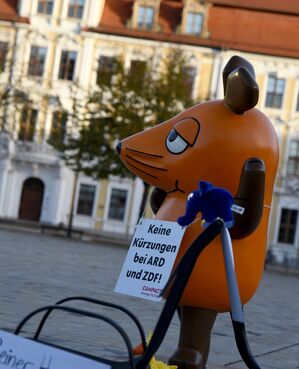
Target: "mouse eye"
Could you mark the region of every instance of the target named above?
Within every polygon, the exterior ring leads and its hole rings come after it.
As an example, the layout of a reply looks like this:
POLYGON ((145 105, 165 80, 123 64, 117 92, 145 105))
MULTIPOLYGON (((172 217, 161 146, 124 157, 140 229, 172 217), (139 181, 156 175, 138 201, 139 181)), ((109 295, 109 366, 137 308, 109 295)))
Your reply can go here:
POLYGON ((178 154, 181 153, 187 148, 188 144, 181 136, 179 136, 177 132, 173 129, 169 134, 166 140, 166 146, 169 151, 174 154, 178 154))
POLYGON ((194 194, 193 192, 188 195, 188 200, 191 200, 193 198, 194 194))

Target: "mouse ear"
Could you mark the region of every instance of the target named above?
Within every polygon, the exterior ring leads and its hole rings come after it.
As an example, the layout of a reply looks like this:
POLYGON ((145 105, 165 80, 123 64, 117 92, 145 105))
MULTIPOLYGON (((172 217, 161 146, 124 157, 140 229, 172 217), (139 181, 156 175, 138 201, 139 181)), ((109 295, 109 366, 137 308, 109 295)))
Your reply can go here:
POLYGON ((247 111, 253 108, 257 104, 259 95, 259 89, 257 84, 251 73, 245 68, 242 67, 237 69, 230 73, 227 79, 226 90, 224 101, 225 105, 229 107, 232 111, 238 114, 242 114, 247 111))
POLYGON ((222 76, 223 76, 224 96, 226 96, 227 82, 228 77, 231 73, 237 69, 242 67, 245 69, 252 75, 253 79, 255 79, 255 72, 253 67, 251 63, 245 59, 239 56, 236 55, 230 58, 230 59, 223 70, 222 76))
POLYGON ((214 187, 210 182, 204 181, 201 180, 199 183, 199 188, 201 192, 201 195, 203 195, 214 187))

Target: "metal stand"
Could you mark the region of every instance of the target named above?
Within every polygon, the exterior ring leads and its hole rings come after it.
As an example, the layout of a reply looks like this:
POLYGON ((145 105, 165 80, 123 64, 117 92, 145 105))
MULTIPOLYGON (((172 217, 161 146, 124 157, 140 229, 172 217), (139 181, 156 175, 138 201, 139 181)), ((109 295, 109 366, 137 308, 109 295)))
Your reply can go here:
MULTIPOLYGON (((169 289, 168 295, 153 333, 150 343, 146 348, 144 332, 140 323, 134 315, 126 309, 118 305, 84 297, 72 297, 61 300, 55 305, 46 306, 36 310, 25 317, 18 326, 14 333, 18 335, 21 331, 26 323, 34 316, 43 312, 47 312, 43 316, 34 335, 34 340, 41 342, 38 338, 44 325, 52 311, 59 310, 104 321, 118 331, 125 342, 128 352, 128 360, 124 362, 113 361, 98 357, 92 357, 81 352, 70 351, 109 365, 113 369, 124 369, 128 368, 137 369, 144 369, 148 367, 149 362, 160 346, 165 336, 184 290, 197 260, 200 254, 213 240, 220 232, 224 222, 220 219, 216 219, 210 226, 205 229, 191 245, 183 256, 176 269, 175 273, 171 279, 173 282, 169 289), (117 309, 123 312, 133 319, 140 333, 142 342, 145 348, 144 354, 137 359, 133 357, 132 349, 132 345, 129 338, 121 326, 111 319, 99 314, 85 310, 60 305, 71 300, 80 300, 117 309)), ((48 345, 66 349, 63 347, 47 343, 48 345)))
POLYGON ((244 362, 249 369, 260 369, 260 367, 257 363, 251 351, 248 341, 246 333, 243 309, 240 297, 235 271, 234 263, 233 250, 230 235, 228 230, 224 225, 221 229, 221 236, 227 281, 231 307, 231 317, 235 336, 235 340, 240 354, 244 362))

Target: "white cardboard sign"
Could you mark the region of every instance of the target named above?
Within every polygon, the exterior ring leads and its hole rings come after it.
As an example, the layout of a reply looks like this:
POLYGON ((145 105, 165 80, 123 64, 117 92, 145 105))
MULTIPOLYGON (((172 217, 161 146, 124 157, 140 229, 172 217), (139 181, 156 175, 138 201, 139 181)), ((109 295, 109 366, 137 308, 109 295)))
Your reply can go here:
POLYGON ((168 280, 185 231, 186 230, 175 222, 145 219, 141 219, 137 226, 117 283, 114 291, 120 293, 155 301, 161 301, 159 295, 168 280))
POLYGON ((0 331, 0 368, 3 369, 60 369, 108 369, 110 366, 81 356, 34 341, 2 331, 0 331))

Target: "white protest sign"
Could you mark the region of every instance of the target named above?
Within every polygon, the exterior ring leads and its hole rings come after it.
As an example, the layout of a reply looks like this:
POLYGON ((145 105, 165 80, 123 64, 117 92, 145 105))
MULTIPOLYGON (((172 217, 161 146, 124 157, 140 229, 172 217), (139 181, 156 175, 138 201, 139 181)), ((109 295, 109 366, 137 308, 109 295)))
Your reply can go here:
POLYGON ((107 369, 111 366, 75 354, 27 339, 0 330, 0 369, 7 369, 84 369, 107 369))
POLYGON ((175 222, 156 220, 142 219, 137 226, 117 283, 114 291, 125 294, 155 301, 161 301, 159 295, 168 280, 185 231, 186 230, 175 222))

